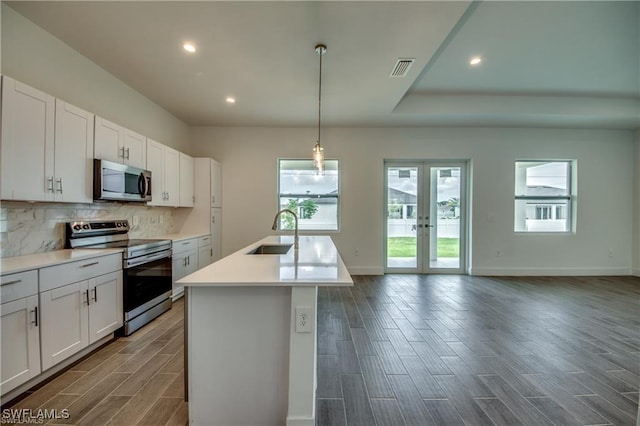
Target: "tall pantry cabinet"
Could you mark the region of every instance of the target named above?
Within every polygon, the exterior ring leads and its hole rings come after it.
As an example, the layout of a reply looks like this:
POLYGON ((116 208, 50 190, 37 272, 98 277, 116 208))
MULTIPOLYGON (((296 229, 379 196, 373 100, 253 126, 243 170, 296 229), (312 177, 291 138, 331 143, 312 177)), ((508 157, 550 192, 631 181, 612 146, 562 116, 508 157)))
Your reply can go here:
POLYGON ((182 230, 183 233, 211 233, 212 262, 215 262, 221 258, 221 241, 222 199, 221 170, 220 163, 210 158, 194 158, 194 169, 195 185, 194 189, 195 199, 194 206, 191 210, 182 230))

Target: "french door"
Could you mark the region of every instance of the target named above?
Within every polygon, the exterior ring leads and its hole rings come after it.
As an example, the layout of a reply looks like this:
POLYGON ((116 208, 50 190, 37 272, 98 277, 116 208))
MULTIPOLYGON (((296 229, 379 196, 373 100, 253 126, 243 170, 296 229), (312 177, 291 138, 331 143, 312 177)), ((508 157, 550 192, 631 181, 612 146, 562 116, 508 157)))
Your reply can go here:
POLYGON ((385 162, 385 202, 386 208, 385 231, 385 272, 430 273, 464 273, 466 266, 466 161, 435 161, 397 162, 385 162))

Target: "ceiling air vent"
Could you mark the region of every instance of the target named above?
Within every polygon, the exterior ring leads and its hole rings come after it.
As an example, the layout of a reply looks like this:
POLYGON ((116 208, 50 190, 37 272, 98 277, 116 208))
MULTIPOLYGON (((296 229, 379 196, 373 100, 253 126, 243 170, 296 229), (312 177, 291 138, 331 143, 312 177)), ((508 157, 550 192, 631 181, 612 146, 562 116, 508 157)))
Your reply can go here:
POLYGON ((416 59, 410 58, 400 58, 396 63, 389 77, 405 77, 416 59))

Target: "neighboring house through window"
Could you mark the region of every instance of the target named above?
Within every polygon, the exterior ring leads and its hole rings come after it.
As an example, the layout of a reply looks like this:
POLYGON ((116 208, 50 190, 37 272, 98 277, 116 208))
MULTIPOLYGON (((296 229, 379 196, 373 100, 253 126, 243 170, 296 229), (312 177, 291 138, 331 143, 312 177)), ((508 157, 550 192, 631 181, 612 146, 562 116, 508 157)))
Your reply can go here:
MULTIPOLYGON (((313 166, 311 159, 279 159, 278 164, 278 175, 279 205, 280 209, 287 208, 294 211, 299 216, 299 230, 339 230, 339 160, 325 160, 325 171, 320 175, 313 166)), ((294 222, 291 215, 281 214, 280 229, 293 229, 294 222)))
POLYGON ((573 189, 572 184, 572 161, 544 161, 528 160, 526 161, 517 161, 515 165, 515 206, 514 231, 519 232, 568 232, 572 230, 571 218, 573 189))

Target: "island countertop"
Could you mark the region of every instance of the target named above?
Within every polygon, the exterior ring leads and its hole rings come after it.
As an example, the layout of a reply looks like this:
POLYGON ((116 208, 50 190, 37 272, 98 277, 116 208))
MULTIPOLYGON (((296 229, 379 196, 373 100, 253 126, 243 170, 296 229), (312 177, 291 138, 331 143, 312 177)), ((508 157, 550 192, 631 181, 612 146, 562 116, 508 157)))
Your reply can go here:
POLYGON ((353 281, 342 260, 333 242, 329 236, 300 236, 297 253, 293 246, 284 255, 270 254, 257 255, 249 253, 261 245, 278 245, 293 244, 294 236, 269 236, 183 278, 176 282, 185 286, 197 287, 216 286, 302 286, 306 285, 335 286, 353 286, 353 281))

